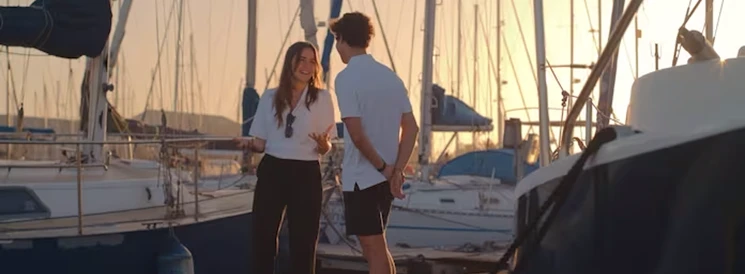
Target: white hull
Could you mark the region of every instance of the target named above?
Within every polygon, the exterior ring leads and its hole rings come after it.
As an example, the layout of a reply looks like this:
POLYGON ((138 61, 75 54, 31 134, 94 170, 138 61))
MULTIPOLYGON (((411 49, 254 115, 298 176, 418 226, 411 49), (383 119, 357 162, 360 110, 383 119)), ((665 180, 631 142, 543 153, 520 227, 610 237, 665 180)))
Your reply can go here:
MULTIPOLYGON (((433 184, 417 182, 406 182, 412 185, 407 191, 407 198, 403 200, 395 200, 389 219, 386 235, 389 245, 413 247, 454 247, 469 244, 477 246, 493 243, 502 243, 512 240, 514 213, 513 191, 511 186, 499 185, 498 181, 490 180, 492 185, 482 185, 484 178, 476 181, 461 184, 439 181, 433 184)), ((328 218, 332 221, 333 227, 322 217, 322 234, 333 244, 344 243, 340 235, 345 235, 344 209, 340 197, 335 193, 326 207, 328 218)), ((355 241, 353 237, 347 237, 349 241, 355 241)))

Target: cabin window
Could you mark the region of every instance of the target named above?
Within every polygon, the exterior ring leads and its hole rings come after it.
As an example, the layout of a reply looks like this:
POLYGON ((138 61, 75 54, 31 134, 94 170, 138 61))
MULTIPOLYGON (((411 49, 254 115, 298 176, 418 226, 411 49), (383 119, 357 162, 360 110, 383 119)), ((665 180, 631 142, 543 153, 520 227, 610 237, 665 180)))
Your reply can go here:
POLYGON ((0 221, 15 219, 44 218, 49 217, 50 213, 48 209, 35 194, 33 191, 25 187, 13 186, 7 187, 0 187, 0 221))

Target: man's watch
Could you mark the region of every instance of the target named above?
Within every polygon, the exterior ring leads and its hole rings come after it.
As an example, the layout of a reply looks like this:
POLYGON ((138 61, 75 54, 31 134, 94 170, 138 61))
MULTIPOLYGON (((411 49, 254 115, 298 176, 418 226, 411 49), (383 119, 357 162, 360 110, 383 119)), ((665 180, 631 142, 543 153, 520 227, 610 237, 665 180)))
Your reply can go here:
POLYGON ((384 160, 383 163, 382 167, 376 169, 378 170, 378 171, 382 173, 385 169, 387 166, 387 165, 384 160))

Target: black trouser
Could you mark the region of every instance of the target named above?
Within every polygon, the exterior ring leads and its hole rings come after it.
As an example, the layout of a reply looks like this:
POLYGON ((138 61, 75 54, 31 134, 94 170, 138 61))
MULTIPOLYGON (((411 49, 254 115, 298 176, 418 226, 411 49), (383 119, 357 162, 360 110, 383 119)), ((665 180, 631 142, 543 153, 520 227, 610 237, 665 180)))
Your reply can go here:
POLYGON ((322 197, 322 185, 319 161, 306 161, 281 159, 265 154, 257 169, 257 180, 253 204, 253 233, 254 274, 273 274, 278 243, 278 233, 286 210, 289 222, 291 274, 315 274, 315 256, 319 231, 322 197))

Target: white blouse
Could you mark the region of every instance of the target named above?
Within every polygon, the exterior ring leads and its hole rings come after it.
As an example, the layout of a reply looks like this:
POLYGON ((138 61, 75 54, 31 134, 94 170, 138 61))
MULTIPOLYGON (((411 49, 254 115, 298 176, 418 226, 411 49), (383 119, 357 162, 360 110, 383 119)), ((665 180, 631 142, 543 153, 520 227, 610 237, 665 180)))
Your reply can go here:
POLYGON ((309 108, 305 105, 307 92, 307 86, 301 95, 298 104, 294 110, 287 109, 282 113, 283 121, 282 125, 278 126, 273 105, 274 96, 277 90, 273 89, 266 90, 261 97, 248 135, 261 139, 266 140, 265 153, 278 158, 296 160, 319 160, 320 156, 316 150, 317 144, 308 134, 315 133, 320 134, 330 127, 329 136, 334 139, 337 135, 336 126, 336 118, 330 93, 326 90, 319 90, 317 100, 311 104, 309 108), (287 114, 291 111, 296 120, 291 124, 293 133, 290 138, 285 138, 285 128, 287 121, 287 114))

